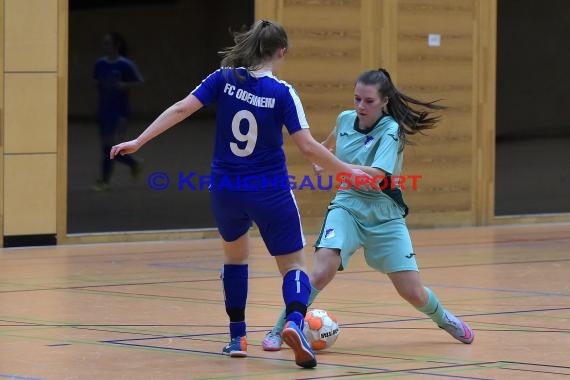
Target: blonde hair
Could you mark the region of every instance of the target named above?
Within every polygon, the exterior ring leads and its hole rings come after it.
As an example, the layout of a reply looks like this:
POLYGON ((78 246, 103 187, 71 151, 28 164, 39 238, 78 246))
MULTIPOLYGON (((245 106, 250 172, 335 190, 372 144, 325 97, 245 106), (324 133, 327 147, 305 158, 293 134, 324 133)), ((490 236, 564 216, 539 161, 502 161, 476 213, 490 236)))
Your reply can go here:
POLYGON ((227 48, 219 52, 222 57, 221 66, 234 69, 238 67, 243 67, 250 70, 256 70, 262 67, 265 62, 271 59, 278 49, 288 48, 288 38, 285 29, 279 24, 275 22, 263 20, 259 20, 253 24, 251 28, 244 32, 239 32, 233 33, 235 45, 227 48))

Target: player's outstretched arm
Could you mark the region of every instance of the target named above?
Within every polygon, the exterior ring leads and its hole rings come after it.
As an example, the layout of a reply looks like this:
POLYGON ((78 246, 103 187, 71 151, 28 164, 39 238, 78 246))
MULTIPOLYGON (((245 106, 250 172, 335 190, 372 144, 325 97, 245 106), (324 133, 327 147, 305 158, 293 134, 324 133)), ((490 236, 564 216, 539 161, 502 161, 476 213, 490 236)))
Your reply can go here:
MULTIPOLYGON (((378 168, 367 166, 358 165, 352 164, 347 164, 353 169, 359 169, 369 175, 373 177, 384 177, 388 174, 383 170, 378 168)), ((327 148, 334 153, 336 146, 336 126, 321 144, 327 148)), ((325 172, 324 168, 323 168, 318 165, 314 164, 313 169, 317 175, 321 175, 325 172)))
POLYGON ((112 147, 109 158, 113 159, 117 154, 130 154, 135 152, 141 148, 146 143, 155 137, 159 135, 188 117, 204 106, 194 95, 191 94, 182 100, 177 102, 168 108, 143 131, 136 139, 118 144, 112 147))
POLYGON ((323 145, 315 140, 308 129, 303 129, 296 132, 291 135, 295 143, 306 159, 314 163, 328 171, 335 173, 347 173, 347 176, 364 177, 371 179, 371 177, 360 169, 356 169, 345 163, 340 160, 335 156, 323 145))
POLYGON ((322 145, 323 145, 333 153, 336 147, 336 127, 333 129, 322 143, 322 145))
MULTIPOLYGON (((321 144, 327 148, 330 152, 334 154, 335 153, 336 143, 336 127, 335 127, 321 144)), ((314 163, 313 164, 313 169, 316 175, 322 175, 325 171, 325 169, 318 165, 314 163)))

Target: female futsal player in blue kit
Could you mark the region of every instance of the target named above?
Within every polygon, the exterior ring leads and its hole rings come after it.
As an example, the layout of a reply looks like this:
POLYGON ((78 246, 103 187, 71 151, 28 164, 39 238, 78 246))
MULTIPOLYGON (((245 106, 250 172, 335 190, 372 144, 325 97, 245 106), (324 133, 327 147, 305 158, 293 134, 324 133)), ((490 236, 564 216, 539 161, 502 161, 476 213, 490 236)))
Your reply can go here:
POLYGON ((218 106, 215 147, 212 165, 211 206, 223 243, 225 258, 222 277, 225 296, 225 307, 230 320, 230 343, 224 347, 223 353, 233 357, 247 357, 245 312, 248 284, 249 229, 254 221, 270 253, 275 258, 283 279, 282 292, 286 309, 286 322, 282 334, 283 340, 293 349, 297 365, 308 369, 316 366, 316 357, 301 330, 311 288, 302 249, 305 244, 298 209, 291 189, 283 187, 279 179, 287 178, 282 132, 283 124, 306 159, 332 172, 370 177, 362 171, 343 163, 311 136, 300 100, 291 86, 273 75, 283 62, 288 45, 287 34, 281 25, 267 21, 257 21, 248 32, 235 34, 235 45, 222 52, 221 68, 209 75, 190 95, 168 108, 136 139, 112 147, 111 156, 134 153, 147 142, 194 113, 203 106, 216 102, 218 106), (240 181, 247 178, 247 187, 240 181))
MULTIPOLYGON (((129 93, 130 88, 141 85, 144 81, 136 65, 126 57, 127 49, 126 43, 122 36, 116 33, 109 33, 104 36, 103 43, 104 50, 106 55, 98 60, 95 65, 93 76, 96 81, 99 95, 98 110, 99 132, 102 148, 101 176, 92 188, 96 191, 106 191, 110 189, 110 182, 114 165, 109 156, 112 146, 118 142, 125 127, 126 120, 130 116, 129 93)), ((132 175, 135 179, 142 169, 141 162, 129 155, 124 155, 117 158, 117 161, 129 166, 132 175)))

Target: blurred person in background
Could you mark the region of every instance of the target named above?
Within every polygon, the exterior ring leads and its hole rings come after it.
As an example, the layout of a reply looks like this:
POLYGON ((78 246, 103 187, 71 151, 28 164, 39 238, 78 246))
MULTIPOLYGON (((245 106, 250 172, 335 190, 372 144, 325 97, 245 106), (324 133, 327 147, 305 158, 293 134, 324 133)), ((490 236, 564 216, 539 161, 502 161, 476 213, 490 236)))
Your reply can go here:
MULTIPOLYGON (((127 45, 123 37, 117 33, 107 33, 103 38, 103 48, 104 56, 98 59, 95 65, 93 76, 96 82, 99 96, 98 105, 98 112, 99 134, 101 141, 101 175, 92 189, 96 191, 106 191, 110 189, 110 182, 113 171, 114 163, 110 158, 110 153, 112 146, 122 139, 126 129, 126 120, 130 116, 129 95, 129 89, 141 85, 144 81, 135 63, 127 58, 127 45)), ((141 171, 141 162, 137 160, 131 155, 118 156, 116 161, 129 166, 131 174, 135 179, 141 171)))

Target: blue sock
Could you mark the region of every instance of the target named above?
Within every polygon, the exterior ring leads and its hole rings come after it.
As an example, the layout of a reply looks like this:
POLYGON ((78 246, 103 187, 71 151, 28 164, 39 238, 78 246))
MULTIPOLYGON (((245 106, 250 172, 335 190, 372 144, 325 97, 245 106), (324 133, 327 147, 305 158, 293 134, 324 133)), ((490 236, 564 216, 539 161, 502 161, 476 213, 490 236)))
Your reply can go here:
MULTIPOLYGON (((272 330, 275 331, 282 332, 285 324, 286 322, 286 308, 283 308, 281 313, 275 325, 272 330)), ((320 292, 321 291, 317 289, 313 286, 311 286, 311 293, 308 302, 308 307, 311 305, 320 292)))
POLYGON ((225 264, 223 270, 222 276, 225 300, 226 311, 230 319, 230 335, 232 339, 237 337, 246 335, 245 310, 248 290, 248 264, 240 265, 225 264))
POLYGON ((284 301, 286 306, 286 321, 292 321, 302 328, 309 298, 311 291, 311 286, 309 278, 307 274, 300 270, 292 270, 287 272, 283 279, 283 284, 282 288, 284 301))

